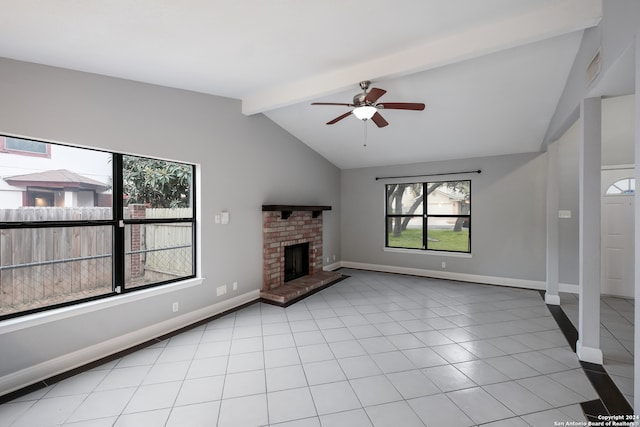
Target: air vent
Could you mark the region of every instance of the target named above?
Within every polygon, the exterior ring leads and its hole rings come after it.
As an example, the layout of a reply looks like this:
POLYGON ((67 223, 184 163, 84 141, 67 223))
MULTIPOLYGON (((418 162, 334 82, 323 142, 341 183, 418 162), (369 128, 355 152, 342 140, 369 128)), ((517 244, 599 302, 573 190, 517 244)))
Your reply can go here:
POLYGON ((586 86, 589 86, 596 78, 600 74, 601 68, 601 53, 599 48, 591 61, 587 67, 586 72, 586 86))

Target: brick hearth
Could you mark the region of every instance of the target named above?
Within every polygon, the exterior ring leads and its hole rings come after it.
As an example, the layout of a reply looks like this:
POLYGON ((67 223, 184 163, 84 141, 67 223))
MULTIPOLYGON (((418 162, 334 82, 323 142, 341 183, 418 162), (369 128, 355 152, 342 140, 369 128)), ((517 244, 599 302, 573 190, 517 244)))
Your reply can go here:
POLYGON ((323 287, 328 286, 344 278, 341 273, 330 271, 324 271, 319 273, 302 277, 288 282, 283 286, 265 291, 261 291, 261 298, 280 304, 285 304, 293 300, 303 297, 312 293, 316 290, 323 287))
POLYGON ((263 285, 261 291, 261 297, 275 302, 282 303, 295 299, 338 280, 343 276, 339 273, 323 271, 322 211, 331 209, 325 206, 294 206, 268 205, 263 207, 263 285), (284 283, 284 247, 302 243, 309 243, 309 275, 284 283))

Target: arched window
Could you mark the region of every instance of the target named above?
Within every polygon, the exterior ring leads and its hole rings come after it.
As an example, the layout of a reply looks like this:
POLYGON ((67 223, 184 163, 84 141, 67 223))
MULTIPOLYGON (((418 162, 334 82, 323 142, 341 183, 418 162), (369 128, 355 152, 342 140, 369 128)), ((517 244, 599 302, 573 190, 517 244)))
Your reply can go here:
POLYGON ((617 181, 610 185, 607 189, 605 195, 635 195, 635 178, 625 178, 617 181))

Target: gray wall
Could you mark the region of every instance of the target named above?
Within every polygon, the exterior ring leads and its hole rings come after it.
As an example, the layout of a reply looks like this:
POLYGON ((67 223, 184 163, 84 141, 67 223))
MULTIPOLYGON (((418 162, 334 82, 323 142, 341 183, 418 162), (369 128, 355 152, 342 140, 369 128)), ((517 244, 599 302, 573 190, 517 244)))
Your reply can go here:
MULTIPOLYGON (((554 144, 559 144, 559 209, 572 211, 572 218, 559 220, 559 276, 560 283, 577 285, 579 280, 579 168, 578 161, 580 138, 580 122, 576 121, 571 126, 554 144)), ((612 166, 629 165, 633 163, 634 153, 634 95, 621 96, 603 99, 602 104, 602 167, 612 166)))
POLYGON ((640 3, 636 0, 616 0, 614 1, 603 1, 603 18, 598 26, 585 30, 582 42, 567 80, 566 84, 548 128, 543 147, 548 143, 558 140, 579 117, 579 106, 583 98, 602 96, 616 96, 634 93, 633 71, 623 69, 628 66, 633 67, 633 62, 627 64, 624 58, 625 52, 632 49, 636 32, 640 29, 640 3), (601 71, 594 81, 587 85, 586 76, 586 68, 598 50, 601 49, 601 71), (625 63, 620 66, 619 61, 625 63))
POLYGON ((634 162, 634 144, 635 132, 634 128, 635 100, 635 95, 630 95, 607 98, 602 100, 602 166, 632 165, 634 162))
POLYGON ((39 326, 6 333, 0 321, 0 378, 20 370, 172 318, 171 301, 179 301, 181 315, 260 288, 262 280, 262 204, 313 204, 333 206, 333 210, 324 213, 324 254, 340 258, 340 171, 333 165, 262 115, 247 117, 242 114, 240 102, 236 100, 9 60, 0 58, 0 132, 122 152, 196 163, 201 166, 201 223, 202 285, 139 300, 53 322, 44 322, 39 326), (239 290, 216 298, 215 287, 238 281, 239 290), (221 210, 230 211, 229 225, 214 225, 214 215, 221 210))
MULTIPOLYGON (((437 162, 411 165, 342 170, 342 248, 343 260, 347 262, 441 271, 441 262, 446 261, 446 272, 526 280, 541 281, 545 280, 545 204, 546 154, 529 153, 513 155, 437 162), (385 183, 395 181, 375 180, 376 177, 454 172, 482 169, 482 174, 456 175, 441 176, 436 179, 472 179, 472 258, 430 253, 401 253, 384 250, 385 216, 385 183)), ((412 179, 403 182, 416 182, 412 179)))

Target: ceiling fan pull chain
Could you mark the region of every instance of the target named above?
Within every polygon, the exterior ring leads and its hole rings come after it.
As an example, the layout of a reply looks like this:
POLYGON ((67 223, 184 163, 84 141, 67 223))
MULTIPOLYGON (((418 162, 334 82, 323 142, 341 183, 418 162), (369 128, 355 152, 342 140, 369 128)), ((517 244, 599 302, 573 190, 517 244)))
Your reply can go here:
POLYGON ((363 120, 364 132, 364 147, 367 147, 367 124, 368 120, 363 120))

